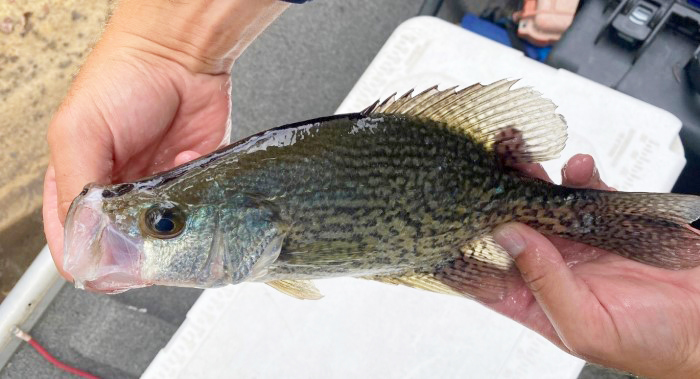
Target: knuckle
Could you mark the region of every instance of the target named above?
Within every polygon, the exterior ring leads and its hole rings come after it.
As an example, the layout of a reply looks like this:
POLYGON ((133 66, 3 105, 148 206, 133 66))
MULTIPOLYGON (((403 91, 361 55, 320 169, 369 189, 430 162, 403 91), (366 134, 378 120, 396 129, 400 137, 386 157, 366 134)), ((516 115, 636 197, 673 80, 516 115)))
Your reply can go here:
POLYGON ((548 278, 546 274, 541 272, 535 273, 531 272, 523 272, 523 278, 528 288, 533 292, 538 293, 542 293, 548 286, 548 278))
POLYGON ((71 123, 66 120, 67 116, 63 109, 59 109, 53 116, 49 124, 47 131, 47 140, 50 146, 59 142, 58 139, 62 136, 62 132, 66 125, 71 125, 71 123))

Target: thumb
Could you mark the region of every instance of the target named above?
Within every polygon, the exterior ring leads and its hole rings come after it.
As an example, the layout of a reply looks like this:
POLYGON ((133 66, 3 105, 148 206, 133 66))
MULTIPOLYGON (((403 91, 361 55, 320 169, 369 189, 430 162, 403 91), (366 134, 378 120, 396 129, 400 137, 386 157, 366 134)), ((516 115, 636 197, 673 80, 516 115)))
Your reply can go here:
POLYGON ((92 182, 108 182, 112 171, 112 141, 109 129, 101 117, 94 115, 95 109, 82 109, 78 106, 64 106, 56 113, 49 126, 48 139, 51 157, 51 162, 55 171, 55 179, 57 195, 57 210, 59 222, 64 223, 68 209, 73 200, 82 190, 85 185, 92 182))
POLYGON ((586 306, 589 302, 591 294, 587 287, 583 283, 578 281, 554 245, 545 237, 526 225, 515 223, 510 223, 498 227, 494 231, 494 240, 506 250, 514 259, 526 284, 545 313, 564 345, 572 351, 576 351, 588 339, 585 335, 587 322, 586 315, 586 306))

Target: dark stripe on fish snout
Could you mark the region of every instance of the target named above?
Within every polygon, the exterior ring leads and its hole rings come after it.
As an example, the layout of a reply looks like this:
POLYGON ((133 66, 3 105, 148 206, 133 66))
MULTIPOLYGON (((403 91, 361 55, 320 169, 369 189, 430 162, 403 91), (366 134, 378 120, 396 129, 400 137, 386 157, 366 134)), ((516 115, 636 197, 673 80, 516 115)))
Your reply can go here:
POLYGON ((130 183, 126 183, 120 185, 116 187, 112 190, 105 189, 102 193, 102 197, 105 198, 109 198, 123 195, 131 191, 134 187, 134 185, 130 183))

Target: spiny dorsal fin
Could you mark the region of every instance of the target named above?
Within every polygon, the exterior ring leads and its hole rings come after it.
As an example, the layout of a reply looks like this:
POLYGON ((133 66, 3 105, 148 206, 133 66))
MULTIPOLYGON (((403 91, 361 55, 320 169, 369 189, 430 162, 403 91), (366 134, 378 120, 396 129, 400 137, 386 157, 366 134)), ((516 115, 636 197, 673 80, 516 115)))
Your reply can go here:
POLYGON ((555 112, 556 106, 529 87, 510 89, 517 81, 501 80, 488 85, 475 84, 457 91, 455 87, 440 91, 434 86, 413 97, 411 90, 397 99, 392 95, 382 102, 376 102, 360 113, 364 115, 377 114, 402 114, 430 120, 442 123, 483 143, 486 148, 495 151, 510 163, 541 162, 556 158, 564 147, 567 138, 565 118, 555 112))
POLYGON ((303 300, 317 300, 322 298, 323 296, 312 282, 308 280, 278 280, 265 283, 277 290, 287 295, 303 300))

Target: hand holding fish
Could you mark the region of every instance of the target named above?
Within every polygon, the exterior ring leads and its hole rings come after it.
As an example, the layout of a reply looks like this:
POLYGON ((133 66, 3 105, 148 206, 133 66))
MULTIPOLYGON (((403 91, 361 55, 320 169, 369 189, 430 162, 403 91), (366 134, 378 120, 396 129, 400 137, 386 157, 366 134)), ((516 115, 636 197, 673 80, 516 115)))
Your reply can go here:
POLYGON ((550 183, 537 163, 559 155, 566 138, 564 119, 554 112, 554 105, 529 88, 511 89, 513 82, 501 81, 485 86, 477 84, 458 91, 433 89, 372 105, 360 113, 335 116, 282 126, 254 135, 178 168, 130 183, 86 187, 72 203, 66 223, 65 265, 79 287, 110 293, 157 284, 208 287, 251 281, 264 282, 283 292, 302 299, 318 299, 320 295, 309 279, 352 276, 476 299, 534 329, 572 353, 600 363, 648 375, 689 375, 700 368, 696 347, 700 341, 700 294, 691 276, 698 270, 700 235, 687 224, 700 214, 700 198, 689 195, 615 192, 606 187, 595 174, 591 157, 576 156, 563 171, 566 187, 550 183), (559 237, 546 238, 537 232, 559 237))
MULTIPOLYGON (((507 224, 497 229, 494 236, 513 256, 525 281, 505 299, 488 306, 538 332, 565 350, 591 362, 632 372, 646 377, 661 378, 683 378, 700 377, 700 267, 682 271, 664 270, 629 260, 611 252, 555 237, 546 237, 523 224, 507 224)), ((562 169, 564 186, 610 190, 601 180, 590 156, 577 155, 562 169)), ((549 180, 541 167, 533 165, 526 168, 535 176, 549 180)))
POLYGON ((54 117, 49 128, 50 163, 45 177, 43 211, 45 231, 48 243, 58 269, 67 278, 71 277, 63 269, 63 225, 69 205, 86 183, 112 183, 132 180, 164 170, 211 151, 228 142, 230 103, 230 70, 234 60, 253 39, 287 7, 277 0, 257 1, 225 1, 181 3, 166 1, 126 1, 119 4, 102 37, 91 53, 74 82, 68 95, 54 117), (223 37, 216 31, 225 27, 227 32, 223 37), (211 32, 187 35, 197 32, 211 32))
POLYGON ((511 88, 515 83, 504 79, 490 84, 440 90, 436 87, 373 104, 362 112, 326 117, 267 130, 178 167, 174 167, 213 150, 228 140, 231 64, 249 42, 287 6, 283 2, 232 0, 178 3, 167 0, 122 0, 103 36, 88 59, 51 124, 48 136, 51 154, 44 190, 45 232, 58 269, 79 287, 109 293, 151 285, 172 285, 208 288, 247 281, 263 282, 298 298, 317 299, 320 295, 309 279, 351 276, 477 299, 535 330, 567 350, 589 360, 651 376, 691 376, 700 373, 700 236, 687 225, 700 215, 700 198, 686 195, 613 192, 605 186, 595 172, 590 157, 576 156, 563 171, 565 187, 528 177, 548 179, 537 163, 559 156, 567 137, 565 123, 554 104, 530 88, 511 88))

